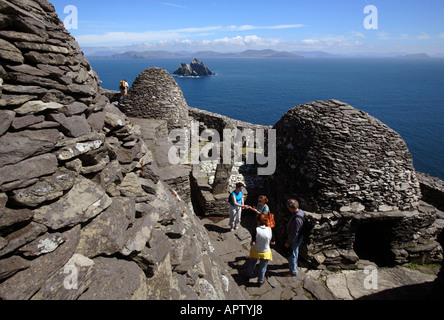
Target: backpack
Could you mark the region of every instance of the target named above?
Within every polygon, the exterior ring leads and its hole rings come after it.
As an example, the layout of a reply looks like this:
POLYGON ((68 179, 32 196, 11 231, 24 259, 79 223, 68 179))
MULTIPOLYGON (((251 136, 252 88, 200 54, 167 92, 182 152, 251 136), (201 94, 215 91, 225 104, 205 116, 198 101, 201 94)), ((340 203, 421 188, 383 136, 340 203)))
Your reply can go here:
POLYGON ((125 82, 123 79, 121 82, 120 80, 119 88, 120 90, 124 90, 126 88, 125 83, 125 82))
POLYGON ((304 241, 306 241, 306 243, 309 239, 310 234, 311 234, 313 229, 316 224, 316 222, 312 216, 308 215, 304 215, 304 217, 296 216, 296 218, 298 218, 302 220, 303 222, 302 229, 301 227, 300 234, 304 237, 304 241))
POLYGON ((268 218, 268 222, 267 226, 271 228, 274 228, 276 224, 275 222, 274 215, 275 214, 273 214, 270 212, 269 211, 268 218))

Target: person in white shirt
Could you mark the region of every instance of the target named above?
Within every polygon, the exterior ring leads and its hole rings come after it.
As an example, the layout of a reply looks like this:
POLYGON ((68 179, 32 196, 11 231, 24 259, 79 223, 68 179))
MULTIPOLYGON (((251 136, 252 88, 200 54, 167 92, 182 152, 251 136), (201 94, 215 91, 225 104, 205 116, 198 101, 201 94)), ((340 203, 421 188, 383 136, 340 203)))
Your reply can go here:
POLYGON ((271 228, 267 227, 268 219, 267 215, 261 213, 259 220, 260 225, 253 231, 250 253, 249 258, 247 264, 247 270, 246 272, 248 277, 251 278, 256 264, 259 258, 259 269, 260 271, 258 279, 258 284, 261 285, 263 284, 265 279, 265 275, 269 261, 273 260, 272 259, 272 253, 270 248, 270 244, 274 246, 275 242, 271 228))

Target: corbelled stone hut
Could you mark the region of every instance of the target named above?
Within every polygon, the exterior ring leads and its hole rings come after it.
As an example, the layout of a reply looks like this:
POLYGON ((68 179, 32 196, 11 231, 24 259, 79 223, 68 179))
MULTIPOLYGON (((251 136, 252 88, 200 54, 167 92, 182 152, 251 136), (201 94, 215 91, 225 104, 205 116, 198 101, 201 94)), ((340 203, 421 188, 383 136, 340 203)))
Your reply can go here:
POLYGON ((180 88, 177 84, 172 76, 165 69, 159 68, 148 68, 138 75, 124 99, 120 109, 128 116, 143 118, 149 118, 167 120, 168 130, 184 127, 188 127, 189 120, 187 103, 180 88))
POLYGON ((308 103, 297 106, 289 110, 274 127, 277 131, 277 136, 281 137, 277 142, 277 175, 285 185, 287 190, 291 190, 297 198, 301 200, 303 206, 315 212, 341 211, 346 212, 408 210, 416 208, 420 197, 420 188, 416 177, 411 155, 404 141, 400 135, 375 118, 345 103, 333 100, 308 103))

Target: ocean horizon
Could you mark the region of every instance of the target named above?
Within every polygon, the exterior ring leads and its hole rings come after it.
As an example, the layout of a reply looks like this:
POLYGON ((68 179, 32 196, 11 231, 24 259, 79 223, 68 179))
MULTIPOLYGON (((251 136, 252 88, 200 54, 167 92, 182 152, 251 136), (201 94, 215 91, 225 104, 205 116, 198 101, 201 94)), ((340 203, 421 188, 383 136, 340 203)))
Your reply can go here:
MULTIPOLYGON (((175 77, 189 106, 224 115, 236 119, 256 124, 273 125, 290 109, 297 105, 320 100, 336 99, 344 102, 375 117, 400 134, 405 141, 413 157, 415 169, 444 180, 444 158, 440 155, 444 150, 444 59, 349 58, 339 59, 231 58, 207 58, 202 61, 216 76, 193 78, 175 77)), ((117 91, 120 80, 126 78, 130 85, 143 70, 150 67, 160 67, 165 69, 171 74, 184 62, 183 58, 152 59, 89 59, 90 63, 101 79, 103 88, 117 91)))

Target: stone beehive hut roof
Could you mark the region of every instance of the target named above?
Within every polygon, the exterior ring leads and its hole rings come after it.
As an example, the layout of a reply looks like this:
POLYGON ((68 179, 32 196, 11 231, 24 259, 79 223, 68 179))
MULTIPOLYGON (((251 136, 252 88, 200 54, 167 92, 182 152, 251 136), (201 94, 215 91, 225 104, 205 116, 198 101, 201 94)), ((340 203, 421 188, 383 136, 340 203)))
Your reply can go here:
POLYGON ((160 119, 167 120, 168 128, 170 129, 187 125, 188 119, 188 106, 181 90, 171 75, 165 69, 159 68, 148 68, 138 75, 123 102, 121 109, 127 116, 146 118, 160 119))
POLYGON ((309 208, 318 211, 340 210, 345 211, 384 211, 396 209, 410 209, 416 206, 419 200, 420 192, 409 150, 400 135, 373 117, 346 104, 335 100, 320 101, 297 106, 287 112, 274 127, 279 138, 277 142, 277 173, 283 173, 284 185, 309 208))

